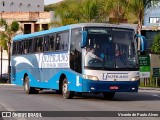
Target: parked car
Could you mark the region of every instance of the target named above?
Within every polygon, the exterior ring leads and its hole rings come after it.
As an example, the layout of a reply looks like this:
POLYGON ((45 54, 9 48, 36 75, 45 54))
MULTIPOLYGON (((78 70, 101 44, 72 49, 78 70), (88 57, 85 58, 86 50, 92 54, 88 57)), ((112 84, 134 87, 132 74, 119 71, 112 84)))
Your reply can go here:
POLYGON ((3 83, 7 83, 9 78, 9 74, 7 73, 3 73, 2 76, 2 80, 0 75, 0 82, 3 83))

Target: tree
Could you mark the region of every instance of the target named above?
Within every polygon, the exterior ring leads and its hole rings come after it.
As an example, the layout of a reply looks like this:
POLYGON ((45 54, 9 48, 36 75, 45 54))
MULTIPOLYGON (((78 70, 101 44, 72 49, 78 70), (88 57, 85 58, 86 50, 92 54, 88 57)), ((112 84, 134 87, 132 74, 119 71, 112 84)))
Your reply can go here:
POLYGON ((158 34, 154 37, 154 40, 152 45, 151 50, 151 51, 156 54, 160 54, 160 33, 158 34))
POLYGON ((58 3, 56 7, 54 7, 56 17, 57 16, 59 16, 60 20, 53 21, 52 23, 57 26, 58 25, 64 25, 77 23, 90 22, 106 22, 106 16, 108 16, 111 6, 110 6, 112 2, 109 1, 111 0, 75 0, 65 0, 59 4, 58 3))
POLYGON ((20 29, 19 25, 17 21, 12 21, 12 23, 10 24, 5 21, 7 20, 1 19, 0 20, 0 28, 1 26, 4 30, 5 31, 1 31, 0 34, 0 40, 1 40, 0 44, 3 44, 1 45, 6 46, 7 44, 8 59, 8 69, 9 79, 9 83, 11 82, 10 77, 10 65, 11 51, 11 47, 12 37, 14 37, 19 29, 20 29))
POLYGON ((141 34, 142 25, 144 16, 144 11, 145 7, 144 0, 130 0, 128 4, 130 5, 128 7, 130 12, 131 12, 136 16, 137 16, 138 25, 137 30, 137 34, 141 34))

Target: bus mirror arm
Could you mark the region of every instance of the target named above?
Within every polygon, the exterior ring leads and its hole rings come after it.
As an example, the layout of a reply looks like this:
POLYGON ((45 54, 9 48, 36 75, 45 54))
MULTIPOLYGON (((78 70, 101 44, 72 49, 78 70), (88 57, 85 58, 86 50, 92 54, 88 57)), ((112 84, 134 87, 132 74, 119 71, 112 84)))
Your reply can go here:
POLYGON ((87 43, 87 32, 85 31, 80 32, 82 33, 82 35, 81 48, 82 48, 86 47, 87 43))
POLYGON ((146 42, 146 38, 144 36, 140 35, 135 34, 137 35, 135 36, 137 39, 140 38, 140 50, 137 50, 137 52, 145 52, 146 47, 145 49, 146 42))

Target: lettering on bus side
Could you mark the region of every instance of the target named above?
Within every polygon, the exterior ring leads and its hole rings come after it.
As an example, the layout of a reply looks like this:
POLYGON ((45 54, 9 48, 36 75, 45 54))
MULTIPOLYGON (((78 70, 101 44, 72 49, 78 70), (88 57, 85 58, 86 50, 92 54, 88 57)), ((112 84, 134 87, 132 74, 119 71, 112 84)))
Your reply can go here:
POLYGON ((128 78, 128 74, 126 73, 118 73, 117 74, 113 73, 115 74, 109 73, 105 74, 107 73, 102 73, 102 80, 113 79, 124 79, 128 78))
POLYGON ((67 53, 62 53, 64 54, 55 54, 43 55, 42 58, 42 68, 54 68, 65 67, 69 67, 69 57, 67 53))

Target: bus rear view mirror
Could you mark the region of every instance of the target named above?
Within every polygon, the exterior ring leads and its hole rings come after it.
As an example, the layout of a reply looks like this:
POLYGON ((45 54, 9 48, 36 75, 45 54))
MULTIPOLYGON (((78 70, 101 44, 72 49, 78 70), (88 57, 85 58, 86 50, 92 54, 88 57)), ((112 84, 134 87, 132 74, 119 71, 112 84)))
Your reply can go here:
POLYGON ((146 38, 143 36, 142 35, 136 35, 135 37, 136 37, 137 44, 140 45, 140 49, 137 50, 141 52, 145 52, 146 49, 146 38), (139 44, 138 44, 138 41, 139 41, 139 44), (140 40, 140 41, 139 41, 140 40))
POLYGON ((82 48, 86 47, 87 41, 87 32, 86 31, 82 31, 82 35, 81 48, 82 48))

